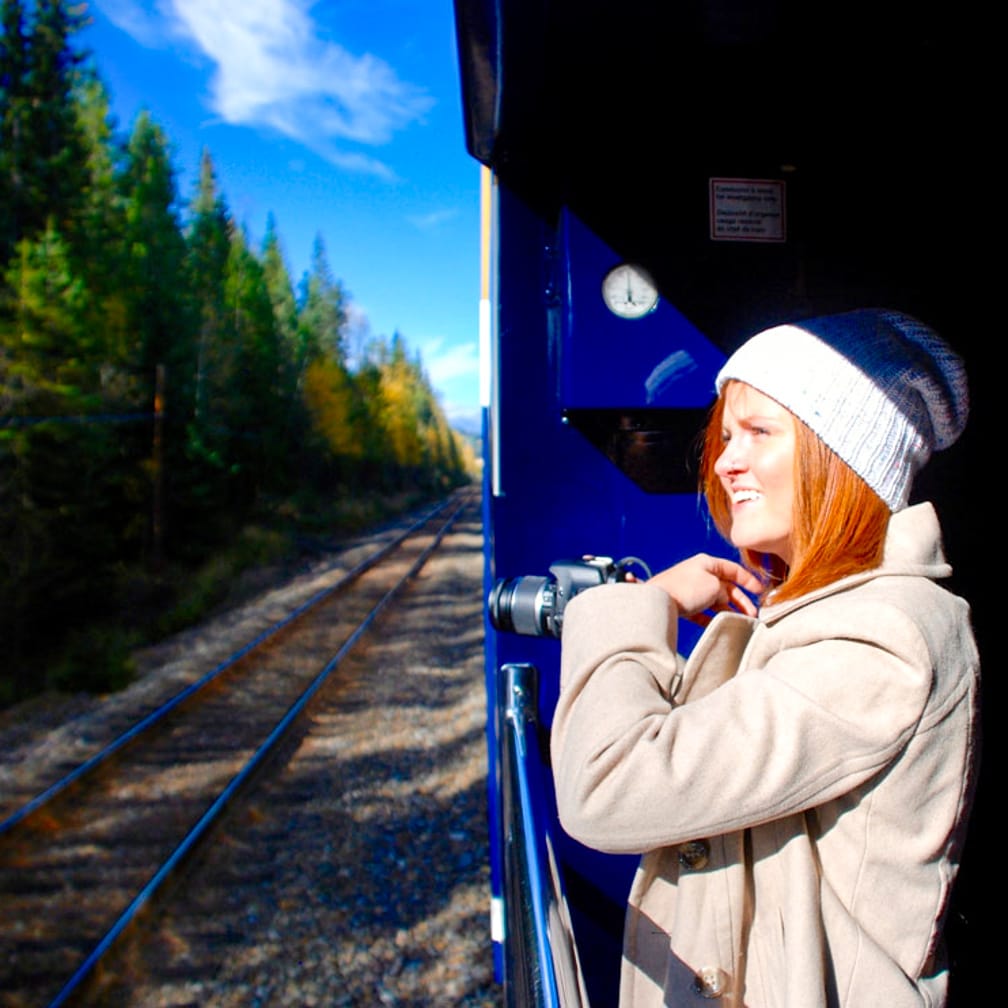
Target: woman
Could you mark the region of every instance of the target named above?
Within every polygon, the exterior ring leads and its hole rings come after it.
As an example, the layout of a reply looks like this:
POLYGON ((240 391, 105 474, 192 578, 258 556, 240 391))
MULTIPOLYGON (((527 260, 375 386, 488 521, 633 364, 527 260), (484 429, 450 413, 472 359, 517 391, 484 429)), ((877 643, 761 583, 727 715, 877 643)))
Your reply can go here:
POLYGON ((962 363, 932 331, 905 314, 866 310, 775 327, 754 336, 730 357, 715 381, 719 393, 705 437, 701 482, 714 523, 741 553, 742 563, 701 554, 685 560, 643 583, 602 585, 578 595, 565 607, 560 691, 551 744, 560 820, 571 836, 601 851, 643 854, 631 891, 625 927, 620 999, 625 1006, 681 1006, 713 999, 745 1006, 880 1008, 945 1004, 947 988, 941 933, 973 791, 979 666, 967 604, 937 583, 950 575, 933 506, 907 506, 913 477, 931 455, 960 436, 969 410, 962 363), (679 617, 707 626, 687 661, 675 653, 679 617))

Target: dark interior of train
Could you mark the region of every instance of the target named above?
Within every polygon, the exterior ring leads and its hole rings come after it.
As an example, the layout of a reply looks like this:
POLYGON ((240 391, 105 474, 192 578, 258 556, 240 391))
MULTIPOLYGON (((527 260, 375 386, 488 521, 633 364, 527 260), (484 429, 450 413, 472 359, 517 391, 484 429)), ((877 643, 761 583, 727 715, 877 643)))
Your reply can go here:
POLYGON ((991 161, 994 91, 983 79, 991 71, 977 50, 985 28, 924 4, 811 4, 715 0, 711 2, 549 2, 506 5, 498 30, 499 66, 486 66, 478 44, 483 3, 461 3, 463 27, 467 128, 472 153, 547 214, 564 203, 627 257, 652 263, 661 291, 727 350, 768 321, 876 302, 880 297, 932 318, 938 328, 960 334, 963 302, 974 300, 973 270, 984 251, 995 178, 991 161), (712 177, 785 178, 788 190, 788 241, 775 250, 709 241, 706 206, 695 198, 712 177), (726 286, 744 294, 726 300, 726 286))
POLYGON ((993 656, 993 575, 983 558, 1002 547, 990 538, 998 526, 973 514, 966 491, 981 461, 982 432, 995 430, 993 380, 1000 349, 1000 183, 992 27, 975 7, 902 2, 814 4, 774 0, 537 0, 511 4, 458 0, 456 7, 467 145, 470 153, 548 219, 565 205, 623 256, 649 264, 661 292, 726 352, 766 324, 858 307, 887 305, 916 315, 937 328, 965 358, 971 380, 972 420, 957 447, 932 461, 918 489, 939 507, 956 573, 954 588, 971 601, 985 670, 983 726, 986 734, 978 798, 949 926, 961 1003, 969 1002, 987 966, 986 948, 998 926, 987 922, 981 900, 993 867, 990 789, 1001 757, 995 718, 1003 694, 993 656), (773 246, 711 241, 705 193, 711 178, 782 179, 787 184, 787 240, 773 246))

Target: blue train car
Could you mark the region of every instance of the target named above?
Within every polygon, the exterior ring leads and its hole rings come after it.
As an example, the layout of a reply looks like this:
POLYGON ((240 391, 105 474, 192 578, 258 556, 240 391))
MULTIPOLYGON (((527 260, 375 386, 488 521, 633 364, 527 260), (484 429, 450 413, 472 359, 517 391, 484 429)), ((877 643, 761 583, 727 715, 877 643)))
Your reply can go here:
MULTIPOLYGON (((720 363, 746 336, 775 322, 880 304, 909 312, 934 325, 964 356, 972 378, 973 410, 969 430, 956 449, 932 463, 918 489, 939 507, 960 593, 972 600, 982 654, 989 629, 980 532, 962 493, 981 459, 979 440, 994 399, 987 394, 999 298, 987 247, 990 202, 980 193, 993 163, 989 126, 992 97, 974 23, 939 6, 885 3, 820 7, 767 0, 697 0, 688 4, 650 0, 454 0, 467 147, 483 170, 483 289, 481 293, 487 620, 486 654, 495 961, 507 1005, 612 1005, 616 1001, 624 904, 635 860, 590 852, 565 835, 555 816, 547 743, 557 691, 562 597, 639 566, 657 570, 699 550, 723 550, 697 495, 697 444, 720 363)), ((979 878, 985 871, 986 787, 982 781, 949 929, 956 1004, 970 1003, 987 934, 977 923, 979 878)), ((995 704, 997 684, 987 688, 985 712, 995 704)), ((997 759, 988 741, 984 775, 997 759)))

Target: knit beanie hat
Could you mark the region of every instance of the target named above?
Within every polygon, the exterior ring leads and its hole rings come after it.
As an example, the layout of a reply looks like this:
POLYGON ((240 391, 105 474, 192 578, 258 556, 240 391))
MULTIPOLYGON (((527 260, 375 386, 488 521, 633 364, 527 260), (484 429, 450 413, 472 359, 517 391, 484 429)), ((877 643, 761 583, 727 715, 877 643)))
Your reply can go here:
POLYGON ((962 434, 968 415, 968 384, 962 361, 937 334, 918 320, 894 311, 867 309, 775 326, 754 335, 729 357, 715 379, 718 393, 729 379, 746 383, 777 401, 802 421, 882 498, 893 512, 907 505, 912 480, 934 451, 948 447, 962 434))

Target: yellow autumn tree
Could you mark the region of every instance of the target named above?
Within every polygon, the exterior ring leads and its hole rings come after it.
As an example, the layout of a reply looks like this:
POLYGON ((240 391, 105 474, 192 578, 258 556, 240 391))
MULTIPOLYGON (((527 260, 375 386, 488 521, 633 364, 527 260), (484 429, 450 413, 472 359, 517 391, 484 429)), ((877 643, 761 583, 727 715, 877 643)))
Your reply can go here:
POLYGON ((304 399, 315 427, 335 456, 352 459, 361 458, 363 441, 356 428, 355 417, 355 393, 353 379, 341 363, 329 356, 319 356, 307 366, 304 379, 304 399))
POLYGON ((421 417, 418 408, 417 369, 407 357, 404 344, 400 336, 396 333, 389 352, 379 367, 380 376, 379 391, 380 401, 378 414, 382 429, 385 435, 388 455, 401 468, 420 468, 425 462, 424 439, 421 430, 421 417))

